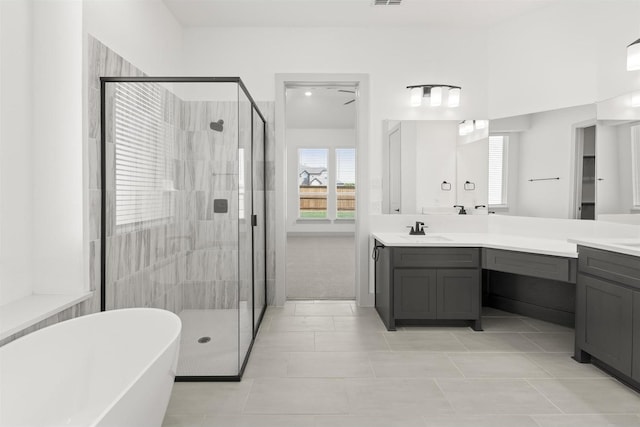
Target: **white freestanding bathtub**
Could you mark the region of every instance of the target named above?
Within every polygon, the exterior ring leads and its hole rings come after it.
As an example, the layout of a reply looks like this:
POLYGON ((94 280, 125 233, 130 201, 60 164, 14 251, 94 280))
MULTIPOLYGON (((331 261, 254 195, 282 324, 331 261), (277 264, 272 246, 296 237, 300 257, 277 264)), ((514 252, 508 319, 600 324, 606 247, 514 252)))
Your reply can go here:
POLYGON ((47 327, 23 337, 0 348, 0 427, 27 426, 112 426, 116 427, 135 426, 161 426, 175 377, 181 328, 181 321, 174 313, 158 309, 136 308, 102 312, 76 318, 47 327))

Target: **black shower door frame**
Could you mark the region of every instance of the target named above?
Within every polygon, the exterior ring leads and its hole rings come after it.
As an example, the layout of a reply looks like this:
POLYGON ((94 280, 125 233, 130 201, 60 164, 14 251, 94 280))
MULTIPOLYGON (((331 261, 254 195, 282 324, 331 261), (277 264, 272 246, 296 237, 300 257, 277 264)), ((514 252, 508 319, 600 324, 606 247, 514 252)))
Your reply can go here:
MULTIPOLYGON (((101 256, 100 275, 101 279, 100 294, 100 311, 106 311, 106 211, 107 195, 105 182, 107 178, 106 163, 106 84, 111 83, 236 83, 250 102, 252 107, 252 116, 255 111, 262 121, 263 149, 263 164, 266 159, 266 120, 259 108, 240 77, 158 77, 143 76, 139 77, 100 77, 101 121, 101 139, 100 143, 101 151, 100 170, 101 184, 101 256)), ((264 304, 260 311, 258 322, 256 323, 255 307, 252 307, 252 339, 237 375, 229 375, 175 376, 175 382, 181 382, 241 381, 242 377, 251 353, 256 337, 265 314, 268 300, 267 291, 267 278, 266 263, 267 252, 266 247, 267 239, 266 213, 267 209, 266 184, 266 167, 263 167, 263 204, 264 210, 262 219, 264 226, 264 287, 264 304)), ((253 174, 255 169, 253 152, 254 136, 255 131, 254 120, 251 120, 251 192, 254 190, 253 174)), ((252 250, 252 304, 255 305, 255 250, 252 250)), ((251 203, 252 239, 252 246, 255 238, 256 214, 252 195, 251 203)))

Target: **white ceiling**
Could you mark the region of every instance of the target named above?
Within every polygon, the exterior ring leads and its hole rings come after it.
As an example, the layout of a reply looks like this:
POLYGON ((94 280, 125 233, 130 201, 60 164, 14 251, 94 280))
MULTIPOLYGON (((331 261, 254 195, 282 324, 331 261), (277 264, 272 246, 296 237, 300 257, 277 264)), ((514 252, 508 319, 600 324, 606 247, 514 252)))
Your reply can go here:
POLYGON ((356 120, 356 102, 346 103, 354 99, 357 94, 343 91, 356 91, 353 87, 325 86, 320 86, 287 88, 286 95, 286 128, 311 129, 354 129, 356 120), (310 92, 312 96, 306 96, 304 92, 310 92))
POLYGON ((372 0, 162 0, 180 23, 185 27, 235 27, 239 26, 262 27, 332 27, 394 27, 421 26, 444 27, 487 27, 508 19, 557 2, 576 2, 581 0, 404 0, 400 6, 372 6, 372 0))

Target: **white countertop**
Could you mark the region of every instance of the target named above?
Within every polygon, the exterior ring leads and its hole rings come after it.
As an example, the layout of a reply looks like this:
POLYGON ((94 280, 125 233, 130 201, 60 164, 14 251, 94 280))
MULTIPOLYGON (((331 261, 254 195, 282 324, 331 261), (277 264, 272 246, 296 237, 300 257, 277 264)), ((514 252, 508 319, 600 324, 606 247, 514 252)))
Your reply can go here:
MULTIPOLYGON (((577 242, 570 242, 565 239, 538 238, 513 235, 485 233, 431 233, 427 232, 425 236, 412 236, 407 233, 379 232, 372 233, 373 237, 385 246, 400 247, 481 247, 539 254, 573 258, 577 258, 577 242)), ((640 255, 640 245, 635 251, 640 255)))
POLYGON ((620 253, 640 257, 640 238, 586 238, 582 239, 574 238, 569 240, 569 242, 584 246, 620 253))

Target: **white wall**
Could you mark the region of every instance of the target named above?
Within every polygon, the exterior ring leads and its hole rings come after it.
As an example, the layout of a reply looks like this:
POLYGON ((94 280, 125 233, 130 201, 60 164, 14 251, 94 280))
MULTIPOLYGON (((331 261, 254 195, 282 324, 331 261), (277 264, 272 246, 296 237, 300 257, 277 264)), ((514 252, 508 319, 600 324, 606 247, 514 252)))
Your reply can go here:
POLYGON ((33 154, 32 137, 32 57, 31 53, 32 39, 32 2, 26 0, 0 1, 0 213, 0 305, 13 301, 27 295, 31 294, 33 285, 31 260, 32 256, 32 230, 31 223, 33 212, 32 176, 33 166, 31 159, 33 154))
POLYGON ((518 167, 520 171, 517 184, 518 201, 516 209, 519 215, 537 217, 568 218, 572 196, 572 181, 574 138, 572 126, 591 120, 595 123, 595 105, 590 105, 539 113, 531 115, 530 128, 520 134, 518 167), (560 180, 529 182, 529 179, 551 178, 560 176, 560 180))
POLYGON ((71 293, 83 291, 87 285, 83 272, 83 149, 82 96, 83 81, 82 64, 83 57, 82 40, 82 4, 75 1, 35 1, 34 5, 33 62, 33 90, 34 94, 33 125, 34 150, 33 155, 33 251, 34 293, 71 293))
MULTIPOLYGON (((180 59, 182 44, 182 28, 161 0, 84 0, 83 18, 85 32, 90 34, 131 63, 149 75, 157 76, 164 75, 170 76, 174 75, 179 76, 185 73, 180 59)), ((211 45, 200 53, 206 56, 215 56, 211 45)))
POLYGON ((640 73, 626 72, 626 46, 640 36, 640 3, 636 0, 603 1, 595 0, 581 0, 573 2, 559 2, 513 19, 491 28, 488 35, 489 91, 489 114, 491 118, 503 117, 555 109, 595 102, 633 90, 640 90, 640 73))
MULTIPOLYGON (((356 144, 356 133, 354 129, 287 129, 286 133, 287 149, 287 176, 294 178, 287 181, 287 215, 286 226, 287 232, 320 232, 324 233, 339 232, 355 232, 354 224, 335 224, 306 221, 297 223, 298 207, 297 190, 298 164, 298 148, 329 148, 329 161, 335 148, 353 148, 356 144)), ((335 182, 335 178, 329 182, 335 182)))

